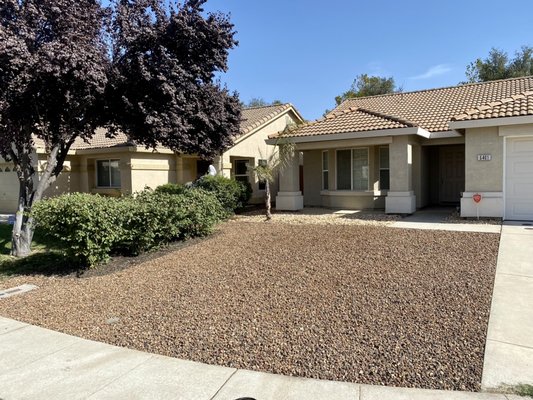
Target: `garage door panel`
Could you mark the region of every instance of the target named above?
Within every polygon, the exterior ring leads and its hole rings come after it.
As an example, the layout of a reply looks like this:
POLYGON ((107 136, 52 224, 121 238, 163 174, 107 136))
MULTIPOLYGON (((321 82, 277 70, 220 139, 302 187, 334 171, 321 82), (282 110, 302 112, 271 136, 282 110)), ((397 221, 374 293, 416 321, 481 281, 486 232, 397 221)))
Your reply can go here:
POLYGON ((509 139, 513 141, 509 143, 511 145, 508 145, 508 149, 510 149, 512 153, 518 156, 525 153, 529 154, 529 153, 533 152, 533 141, 532 139, 528 137, 523 137, 525 138, 515 138, 509 139))
POLYGON ((523 161, 515 161, 512 166, 512 171, 510 171, 516 175, 529 175, 533 169, 533 160, 529 161, 530 160, 527 160, 523 161))
POLYGON ((509 194, 510 197, 513 198, 525 200, 533 201, 533 183, 527 182, 528 183, 517 184, 513 185, 509 194))
POLYGON ((507 138, 506 149, 506 165, 505 188, 505 215, 506 219, 522 220, 533 220, 533 135, 532 137, 512 138, 507 138))
POLYGON ((12 172, 7 172, 3 171, 5 172, 0 172, 0 213, 13 213, 17 210, 18 194, 19 187, 18 184, 18 179, 16 173, 12 172))

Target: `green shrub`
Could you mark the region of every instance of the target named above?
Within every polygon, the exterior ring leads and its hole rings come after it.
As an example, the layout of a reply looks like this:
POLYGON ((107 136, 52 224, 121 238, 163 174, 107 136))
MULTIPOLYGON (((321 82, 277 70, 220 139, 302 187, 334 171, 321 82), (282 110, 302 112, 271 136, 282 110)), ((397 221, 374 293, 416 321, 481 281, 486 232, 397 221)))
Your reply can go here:
POLYGON ((61 248, 69 258, 77 260, 83 265, 92 266, 107 260, 114 245, 123 234, 120 215, 118 211, 121 199, 117 198, 78 193, 74 193, 39 201, 33 208, 33 215, 38 224, 39 228, 49 236, 57 241, 57 246, 61 248))
POLYGON ((182 185, 170 183, 169 183, 162 185, 158 186, 155 190, 155 192, 159 193, 163 193, 175 195, 184 193, 187 189, 182 185))
POLYGON ((210 234, 218 222, 227 217, 228 213, 213 194, 200 189, 187 190, 180 194, 170 194, 146 190, 134 196, 116 198, 77 193, 44 200, 35 205, 33 214, 40 229, 57 241, 58 245, 70 258, 77 259, 81 265, 91 267, 106 261, 112 252, 137 254, 172 241, 210 234))
POLYGON ((200 188, 213 193, 227 211, 232 212, 239 208, 244 207, 251 197, 252 190, 250 184, 247 185, 241 182, 218 175, 216 176, 204 176, 195 183, 195 187, 200 188))
POLYGON ((142 252, 176 240, 205 235, 211 233, 215 225, 227 216, 226 212, 214 196, 202 190, 187 190, 178 195, 148 191, 141 192, 134 198, 130 198, 122 202, 122 226, 123 236, 114 248, 119 251, 131 254, 138 254, 142 252))

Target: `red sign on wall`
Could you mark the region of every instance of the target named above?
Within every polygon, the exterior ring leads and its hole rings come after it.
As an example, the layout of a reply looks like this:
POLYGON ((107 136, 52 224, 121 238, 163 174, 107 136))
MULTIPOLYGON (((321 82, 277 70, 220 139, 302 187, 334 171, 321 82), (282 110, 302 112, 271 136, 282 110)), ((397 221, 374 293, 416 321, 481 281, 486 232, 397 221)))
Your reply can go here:
POLYGON ((480 202, 482 198, 481 194, 476 193, 478 194, 474 194, 472 198, 475 203, 479 203, 480 202))

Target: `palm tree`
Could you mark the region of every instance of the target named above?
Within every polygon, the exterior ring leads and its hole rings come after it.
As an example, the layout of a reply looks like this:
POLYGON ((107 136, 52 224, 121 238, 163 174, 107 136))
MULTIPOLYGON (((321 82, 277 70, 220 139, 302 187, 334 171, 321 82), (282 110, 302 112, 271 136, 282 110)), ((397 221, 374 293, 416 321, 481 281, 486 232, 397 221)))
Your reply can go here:
POLYGON ((293 155, 295 150, 295 145, 288 137, 283 136, 294 129, 289 125, 279 136, 274 149, 270 155, 265 158, 260 150, 261 158, 265 160, 265 161, 252 169, 257 176, 258 180, 265 182, 265 193, 266 221, 271 220, 272 216, 271 211, 271 196, 270 185, 275 179, 276 173, 287 166, 293 155))

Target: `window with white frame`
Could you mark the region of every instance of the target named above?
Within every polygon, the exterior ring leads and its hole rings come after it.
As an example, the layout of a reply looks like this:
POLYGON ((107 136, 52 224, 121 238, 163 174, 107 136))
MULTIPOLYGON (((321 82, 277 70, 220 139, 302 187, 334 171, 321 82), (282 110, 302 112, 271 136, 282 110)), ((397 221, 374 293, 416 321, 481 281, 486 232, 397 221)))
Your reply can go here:
POLYGON ((369 165, 368 148, 354 148, 356 149, 341 150, 337 150, 336 170, 337 174, 337 190, 343 190, 364 191, 368 190, 369 180, 369 165))
POLYGON ((120 164, 120 160, 116 159, 111 159, 107 160, 96 160, 97 174, 97 186, 104 188, 116 188, 121 187, 120 164))
MULTIPOLYGON (((266 181, 264 180, 259 180, 258 185, 258 189, 261 190, 266 190, 266 181)), ((267 165, 267 160, 265 159, 259 159, 258 162, 258 166, 266 167, 267 165)))
POLYGON ((249 182, 248 167, 249 160, 245 159, 241 159, 239 160, 235 160, 234 163, 234 176, 235 180, 243 182, 249 182))
POLYGON ((379 184, 380 190, 390 190, 390 171, 389 150, 389 146, 385 147, 380 147, 379 150, 379 184))
POLYGON ((322 189, 324 190, 328 190, 329 188, 329 154, 328 150, 326 150, 322 152, 322 189))

